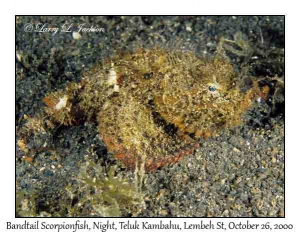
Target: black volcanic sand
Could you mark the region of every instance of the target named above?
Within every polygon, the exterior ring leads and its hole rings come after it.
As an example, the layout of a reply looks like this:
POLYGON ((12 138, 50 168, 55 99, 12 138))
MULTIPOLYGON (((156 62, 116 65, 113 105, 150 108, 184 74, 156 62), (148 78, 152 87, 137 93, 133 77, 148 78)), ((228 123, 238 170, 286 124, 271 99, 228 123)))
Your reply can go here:
MULTIPOLYGON (((243 217, 284 216, 284 89, 270 77, 278 77, 282 81, 284 74, 284 18, 276 16, 268 17, 234 17, 226 16, 214 17, 176 16, 112 17, 108 16, 102 17, 88 16, 78 17, 27 17, 23 16, 16 19, 16 125, 17 131, 16 142, 21 139, 19 132, 26 121, 23 116, 34 117, 43 107, 42 98, 48 93, 65 87, 67 83, 80 80, 83 73, 108 56, 117 52, 129 50, 138 47, 165 46, 169 48, 192 49, 201 57, 212 56, 221 37, 233 40, 235 34, 240 31, 245 39, 250 42, 253 49, 251 57, 246 57, 228 54, 238 72, 243 63, 249 64, 249 72, 254 78, 265 77, 263 82, 271 87, 270 95, 267 101, 256 102, 256 108, 246 114, 244 125, 222 132, 218 136, 205 140, 200 140, 201 146, 193 155, 188 156, 178 164, 160 169, 153 173, 145 174, 145 184, 143 190, 145 205, 138 215, 146 217, 166 216, 181 217, 185 216, 200 217, 206 216, 215 217, 243 217), (73 31, 81 24, 105 29, 105 32, 91 32, 81 33, 81 38, 77 40, 74 34, 60 31, 54 35, 48 32, 24 32, 24 26, 29 23, 34 24, 48 24, 45 26, 60 27, 66 23, 73 23, 73 31)), ((45 148, 55 148, 55 150, 41 150, 35 153, 33 163, 23 159, 26 153, 16 146, 16 176, 18 192, 34 193, 34 202, 31 207, 34 216, 62 216, 62 200, 66 193, 65 188, 68 183, 72 185, 82 163, 87 159, 102 163, 103 168, 118 164, 118 173, 133 178, 133 173, 127 170, 109 154, 98 136, 97 125, 92 123, 86 123, 80 126, 59 127, 52 133, 48 132, 29 139, 27 145, 28 149, 45 148)))

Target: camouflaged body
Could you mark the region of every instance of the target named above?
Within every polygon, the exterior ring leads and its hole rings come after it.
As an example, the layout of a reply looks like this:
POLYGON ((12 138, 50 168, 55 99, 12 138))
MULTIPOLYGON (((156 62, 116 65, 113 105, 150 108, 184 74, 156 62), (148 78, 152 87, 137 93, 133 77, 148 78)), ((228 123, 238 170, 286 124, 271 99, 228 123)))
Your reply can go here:
POLYGON ((172 52, 156 48, 154 49, 140 49, 132 53, 123 53, 95 67, 83 76, 81 83, 70 85, 65 92, 52 93, 44 99, 49 113, 60 123, 69 125, 78 122, 78 115, 85 120, 97 120, 99 127, 100 136, 106 144, 108 151, 114 153, 116 158, 124 162, 128 167, 133 168, 138 164, 142 164, 146 170, 154 170, 160 167, 177 162, 185 155, 191 154, 199 145, 196 138, 201 137, 208 137, 224 128, 229 128, 241 124, 243 115, 251 106, 253 99, 264 94, 258 87, 257 82, 246 94, 240 91, 238 76, 229 61, 218 57, 208 60, 200 59, 190 52, 172 52), (67 121, 63 121, 62 114, 67 121))

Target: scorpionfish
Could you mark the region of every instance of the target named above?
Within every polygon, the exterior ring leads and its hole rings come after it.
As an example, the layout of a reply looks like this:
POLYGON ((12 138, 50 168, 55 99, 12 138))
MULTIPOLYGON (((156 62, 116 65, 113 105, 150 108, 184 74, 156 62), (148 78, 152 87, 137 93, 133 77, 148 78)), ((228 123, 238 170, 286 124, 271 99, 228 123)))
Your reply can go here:
POLYGON ((128 167, 133 169, 137 166, 143 166, 146 171, 152 171, 164 166, 175 163, 180 160, 186 155, 192 154, 199 146, 198 138, 202 137, 207 138, 215 134, 222 129, 230 128, 241 124, 244 113, 252 107, 255 98, 267 96, 268 88, 259 88, 257 82, 253 82, 252 88, 245 92, 241 92, 239 76, 227 58, 219 56, 209 59, 198 58, 193 52, 171 51, 158 48, 152 49, 138 49, 133 52, 121 53, 103 62, 84 74, 80 83, 69 83, 66 89, 51 93, 43 99, 46 106, 45 111, 50 118, 57 123, 66 125, 79 124, 85 121, 97 121, 100 136, 106 145, 108 150, 112 153, 128 167))

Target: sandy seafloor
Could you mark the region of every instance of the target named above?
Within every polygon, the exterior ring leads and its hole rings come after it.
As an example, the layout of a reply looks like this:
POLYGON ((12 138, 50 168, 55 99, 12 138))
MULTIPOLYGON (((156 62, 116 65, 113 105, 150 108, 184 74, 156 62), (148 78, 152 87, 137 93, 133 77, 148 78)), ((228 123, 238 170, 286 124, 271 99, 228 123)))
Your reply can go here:
MULTIPOLYGON (((251 65, 249 72, 254 78, 264 77, 271 90, 268 100, 256 103, 255 108, 247 113, 244 124, 231 130, 221 132, 219 136, 200 141, 201 146, 195 153, 188 156, 179 163, 145 175, 145 181, 143 189, 143 205, 120 210, 121 216, 160 217, 284 217, 284 89, 275 81, 271 81, 271 77, 277 77, 282 81, 284 76, 284 17, 274 16, 244 17, 218 16, 170 16, 134 17, 56 16, 38 17, 20 16, 16 20, 16 142, 21 139, 18 133, 26 121, 26 116, 33 117, 43 109, 42 98, 48 93, 65 87, 67 83, 80 80, 84 72, 103 59, 116 51, 142 46, 149 47, 156 45, 166 46, 170 48, 182 46, 192 49, 200 56, 211 56, 215 51, 220 36, 232 40, 238 31, 248 40, 253 48, 253 52, 247 62, 251 65), (103 27, 106 32, 96 33, 81 33, 80 40, 70 33, 57 32, 54 36, 50 33, 24 32, 24 25, 30 23, 34 25, 39 23, 54 27, 61 27, 65 22, 72 23, 74 27, 82 23, 86 26, 103 27)), ((105 172, 112 164, 117 166, 116 174, 133 180, 134 174, 122 166, 107 150, 99 138, 96 123, 87 123, 80 126, 60 127, 54 132, 50 132, 27 139, 26 147, 35 153, 26 152, 16 145, 17 216, 102 216, 87 204, 72 215, 68 206, 78 206, 80 195, 75 198, 68 197, 66 189, 67 185, 76 186, 74 180, 78 175, 80 166, 88 160, 100 163, 105 172), (52 150, 34 150, 46 146, 52 150)), ((246 58, 231 54, 230 58, 236 69, 246 58)))

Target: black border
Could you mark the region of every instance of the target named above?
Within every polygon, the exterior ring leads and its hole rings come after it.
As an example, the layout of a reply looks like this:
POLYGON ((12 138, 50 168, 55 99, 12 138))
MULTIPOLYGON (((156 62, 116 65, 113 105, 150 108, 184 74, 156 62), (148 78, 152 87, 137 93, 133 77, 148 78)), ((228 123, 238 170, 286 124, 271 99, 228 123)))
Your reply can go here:
MULTIPOLYGON (((14 172, 15 180, 15 218, 20 219, 34 218, 35 219, 46 219, 53 218, 62 219, 66 218, 71 219, 86 219, 84 218, 91 219, 89 218, 96 219, 105 219, 109 218, 120 219, 138 219, 142 218, 159 219, 165 219, 182 218, 187 219, 185 218, 206 219, 244 219, 242 218, 251 219, 265 219, 280 218, 278 219, 286 218, 286 182, 285 178, 286 172, 286 147, 285 149, 286 142, 285 137, 286 131, 285 126, 286 122, 285 111, 284 107, 284 217, 267 216, 265 217, 206 217, 208 216, 200 217, 174 217, 170 216, 166 217, 91 217, 34 217, 17 217, 16 206, 16 191, 17 193, 16 186, 16 153, 17 147, 15 141, 15 158, 14 156, 15 164, 15 168, 14 172)), ((75 16, 280 16, 284 18, 284 77, 283 77, 285 81, 286 60, 286 55, 285 51, 286 45, 286 34, 285 28, 286 24, 285 17, 287 15, 272 15, 274 14, 266 15, 178 15, 180 14, 172 15, 126 15, 128 14, 120 15, 63 15, 25 15, 21 14, 19 15, 15 15, 15 44, 16 46, 16 39, 17 33, 16 23, 17 17, 26 16, 56 16, 54 17, 66 16, 70 17, 75 16)), ((15 69, 15 101, 16 99, 16 62, 14 59, 15 69)), ((17 135, 16 128, 16 117, 15 120, 15 140, 17 135)), ((15 58, 16 58, 17 53, 15 45, 15 58)), ((286 101, 286 96, 284 91, 284 100, 286 101)), ((15 117, 16 115, 16 102, 15 104, 15 117)), ((285 91, 285 82, 284 83, 284 89, 285 91)))

